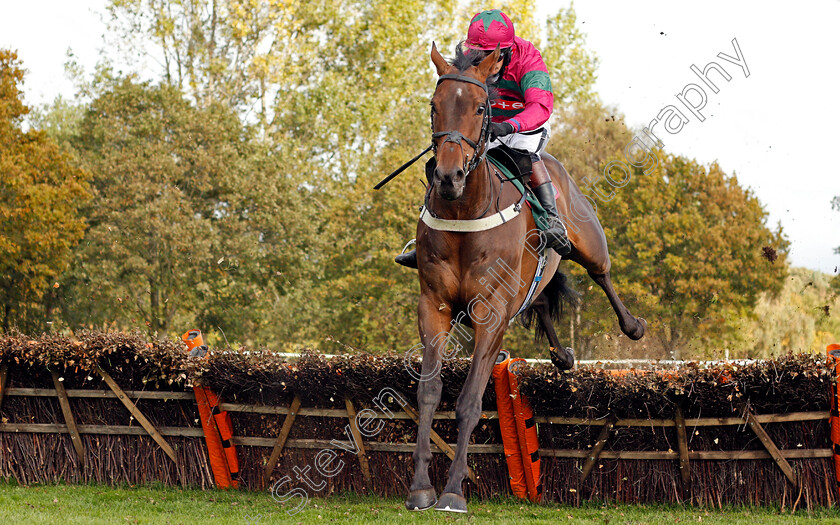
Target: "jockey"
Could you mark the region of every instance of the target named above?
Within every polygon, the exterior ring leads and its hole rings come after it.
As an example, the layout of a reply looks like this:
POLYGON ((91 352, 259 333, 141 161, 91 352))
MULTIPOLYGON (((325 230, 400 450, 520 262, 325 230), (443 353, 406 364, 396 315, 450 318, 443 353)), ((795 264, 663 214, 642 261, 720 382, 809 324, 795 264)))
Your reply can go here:
MULTIPOLYGON (((540 155, 544 151, 550 136, 548 121, 553 109, 553 96, 550 78, 540 53, 533 44, 515 35, 513 22, 501 10, 488 10, 477 14, 471 19, 465 46, 474 53, 478 52, 486 56, 500 46, 501 52, 499 62, 493 72, 498 95, 492 106, 491 141, 486 148, 491 149, 503 143, 513 149, 529 152, 532 163, 529 186, 549 216, 547 227, 543 230, 547 247, 552 248, 562 256, 569 255, 571 248, 565 226, 558 216, 551 178, 540 155)), ((395 257, 395 261, 405 266, 417 268, 416 250, 395 257)))

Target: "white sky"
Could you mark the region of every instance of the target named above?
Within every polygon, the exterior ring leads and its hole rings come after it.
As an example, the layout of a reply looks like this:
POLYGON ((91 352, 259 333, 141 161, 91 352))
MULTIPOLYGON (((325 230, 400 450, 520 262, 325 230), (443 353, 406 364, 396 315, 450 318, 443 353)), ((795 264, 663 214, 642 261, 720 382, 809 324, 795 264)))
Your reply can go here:
MULTIPOLYGON (((600 58, 596 88, 604 102, 617 106, 632 126, 650 122, 666 104, 679 105, 675 97, 688 83, 701 83, 689 68, 693 63, 702 69, 710 60, 720 63, 732 77, 731 82, 718 81, 719 94, 709 91, 704 123, 688 115, 691 121, 677 136, 659 132, 667 151, 687 155, 706 163, 717 160, 727 173, 736 173, 741 184, 751 187, 770 213, 771 226, 780 220, 791 242, 791 264, 836 273, 840 258, 832 249, 840 245, 840 212, 830 210, 831 196, 840 195, 840 168, 828 155, 839 146, 840 105, 836 99, 840 82, 838 62, 840 47, 840 0, 807 0, 800 2, 742 2, 711 0, 689 4, 684 2, 600 0, 575 3, 579 25, 587 35, 588 45, 600 58), (734 56, 731 39, 736 37, 751 74, 747 79, 738 67, 716 57, 719 51, 734 56)), ((35 105, 52 100, 58 94, 73 96, 73 86, 64 76, 65 53, 69 46, 86 69, 92 69, 102 44, 104 0, 36 1, 0 0, 0 47, 17 49, 29 73, 25 82, 28 102, 35 105)), ((547 12, 567 3, 539 0, 541 11, 547 12)))

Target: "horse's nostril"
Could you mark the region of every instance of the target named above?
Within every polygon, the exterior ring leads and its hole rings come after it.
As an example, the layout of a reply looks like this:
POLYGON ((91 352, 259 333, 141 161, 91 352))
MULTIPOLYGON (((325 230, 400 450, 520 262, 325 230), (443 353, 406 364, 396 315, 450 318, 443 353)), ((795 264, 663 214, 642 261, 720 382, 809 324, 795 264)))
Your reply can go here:
POLYGON ((460 184, 465 178, 465 173, 462 168, 442 169, 440 167, 436 167, 434 171, 434 176, 437 183, 444 185, 452 185, 458 183, 460 184))

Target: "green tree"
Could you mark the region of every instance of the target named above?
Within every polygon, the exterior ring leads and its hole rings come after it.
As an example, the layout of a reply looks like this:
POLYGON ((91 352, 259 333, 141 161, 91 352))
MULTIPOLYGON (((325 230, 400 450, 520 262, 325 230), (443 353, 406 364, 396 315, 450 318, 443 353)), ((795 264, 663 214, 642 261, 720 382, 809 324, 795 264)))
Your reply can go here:
POLYGON ((260 122, 267 123, 272 88, 293 65, 296 35, 306 30, 307 20, 303 6, 297 2, 233 0, 111 0, 106 8, 109 14, 108 26, 116 55, 108 59, 131 63, 137 71, 150 67, 161 72, 164 83, 176 86, 201 107, 206 107, 215 102, 255 115, 260 122))
MULTIPOLYGON (((636 168, 632 183, 616 189, 614 199, 599 208, 599 215, 610 243, 616 284, 623 292, 637 314, 646 317, 651 327, 651 336, 659 340, 669 356, 682 357, 687 342, 702 343, 707 350, 732 338, 737 321, 751 312, 761 292, 777 293, 787 272, 786 264, 787 244, 780 226, 772 231, 766 224, 766 213, 753 193, 739 185, 736 177, 725 174, 716 163, 706 166, 679 156, 667 155, 659 150, 659 166, 647 176, 636 168), (774 251, 779 258, 766 257, 765 247, 774 251)), ((704 349, 697 348, 694 355, 703 355, 704 349)))
POLYGON ((594 86, 597 76, 598 57, 586 46, 586 37, 577 23, 577 17, 572 4, 568 8, 560 10, 546 20, 544 26, 546 35, 541 51, 549 71, 555 96, 555 107, 559 108, 582 104, 592 103, 596 98, 594 86))
POLYGON ((435 84, 428 56, 436 13, 414 0, 404 0, 386 5, 346 2, 351 8, 335 17, 323 17, 319 29, 329 36, 330 48, 309 64, 324 81, 301 92, 292 105, 276 110, 291 125, 285 130, 294 139, 315 144, 310 151, 314 159, 326 158, 318 184, 330 190, 324 200, 330 220, 324 225, 323 236, 332 243, 321 262, 322 275, 314 294, 320 306, 307 330, 308 339, 321 340, 322 347, 333 351, 351 347, 375 351, 384 348, 406 349, 416 340, 416 275, 394 264, 393 257, 406 241, 414 236, 418 203, 422 201, 423 187, 417 179, 422 174, 422 162, 377 193, 371 189, 378 180, 428 144, 428 102, 435 84), (339 344, 324 345, 325 340, 339 344))
POLYGON ((70 158, 42 131, 22 129, 23 119, 30 109, 23 103, 22 88, 24 72, 15 52, 0 49, 0 174, 0 296, 2 327, 7 332, 13 325, 28 331, 44 330, 44 322, 53 317, 55 287, 61 285, 56 280, 69 263, 72 249, 81 238, 86 224, 78 211, 89 196, 86 173, 74 165, 70 158))
MULTIPOLYGON (((348 317, 338 325, 332 321, 347 307, 355 315, 362 308, 357 297, 369 297, 376 287, 392 289, 397 271, 389 261, 385 277, 357 264, 371 256, 367 245, 374 245, 381 264, 411 230, 408 209, 414 209, 422 191, 414 188, 413 195, 382 191, 376 198, 389 202, 384 214, 394 216, 394 207, 402 207, 399 233, 380 224, 382 207, 372 209, 372 180, 427 143, 426 102, 433 86, 428 54, 435 8, 451 7, 445 1, 428 6, 416 0, 403 0, 381 6, 357 1, 265 4, 259 12, 272 23, 255 27, 243 24, 241 37, 251 42, 270 40, 277 44, 265 58, 276 72, 257 79, 253 68, 217 60, 218 71, 211 72, 204 61, 168 61, 165 69, 168 80, 189 78, 191 83, 184 86, 198 100, 214 89, 220 92, 216 98, 239 110, 241 118, 249 118, 237 101, 243 99, 231 83, 214 81, 210 72, 221 78, 242 76, 245 83, 262 83, 265 93, 277 93, 270 98, 260 97, 264 133, 272 149, 282 156, 286 173, 299 173, 302 194, 309 194, 317 204, 307 219, 319 231, 318 237, 308 239, 307 258, 315 264, 308 282, 294 282, 296 299, 283 298, 289 308, 293 308, 298 339, 319 344, 329 335, 338 340, 352 339, 354 345, 362 344, 356 329, 363 325, 348 317), (184 77, 172 75, 176 63, 184 77), (358 284, 379 283, 366 290, 358 284)), ((114 2, 112 12, 122 25, 114 24, 117 34, 130 36, 151 55, 162 48, 172 56, 187 56, 180 50, 210 45, 207 38, 194 36, 213 33, 211 18, 182 16, 171 17, 168 13, 183 13, 186 2, 114 2), (152 26, 135 23, 141 17, 152 26)), ((236 26, 239 15, 219 19, 216 28, 236 26)), ((393 303, 383 299, 371 316, 393 309, 393 303)), ((233 9, 235 2, 215 3, 209 8, 233 9)), ((216 49, 229 39, 229 29, 223 30, 216 49)), ((204 48, 193 53, 206 59, 213 51, 204 48)), ((412 299, 406 297, 398 302, 407 309, 412 299)), ((383 333, 366 326, 365 333, 383 333)), ((397 286, 401 293, 411 289, 397 286)))
POLYGON ((206 109, 196 109, 173 87, 138 84, 126 79, 94 101, 86 113, 74 145, 92 174, 95 197, 87 211, 90 224, 71 275, 74 285, 68 293, 68 320, 72 326, 115 323, 118 327, 146 326, 150 332, 179 333, 196 325, 209 329, 219 327, 237 340, 248 342, 272 324, 268 314, 299 273, 303 255, 298 240, 306 238, 306 222, 298 220, 301 205, 295 197, 296 179, 283 171, 282 160, 261 144, 230 110, 215 104, 206 109))
POLYGON ((77 101, 71 101, 59 95, 54 101, 32 110, 28 117, 29 124, 35 129, 43 130, 53 140, 64 148, 68 154, 74 154, 70 142, 73 137, 78 135, 80 125, 85 113, 85 106, 77 101))

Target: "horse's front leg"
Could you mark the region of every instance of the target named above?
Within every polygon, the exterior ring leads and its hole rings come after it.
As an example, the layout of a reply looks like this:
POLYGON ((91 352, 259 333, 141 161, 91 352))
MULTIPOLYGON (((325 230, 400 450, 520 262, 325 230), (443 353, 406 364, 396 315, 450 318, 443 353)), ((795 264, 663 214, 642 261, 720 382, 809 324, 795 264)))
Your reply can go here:
POLYGON ((482 409, 482 398, 498 354, 507 323, 501 323, 495 327, 477 324, 474 319, 475 333, 475 349, 470 369, 462 390, 457 401, 456 416, 458 430, 457 447, 448 475, 448 481, 435 509, 456 512, 468 512, 462 489, 462 483, 468 472, 467 457, 468 447, 471 435, 480 418, 482 409))
POLYGON ((441 398, 442 384, 440 377, 441 358, 451 326, 451 308, 439 308, 441 302, 437 297, 425 294, 420 297, 418 308, 418 322, 423 351, 422 367, 420 373, 413 371, 412 375, 418 379, 417 397, 419 417, 416 447, 413 455, 415 471, 408 498, 405 503, 407 510, 424 510, 434 506, 437 501, 436 494, 428 474, 428 469, 432 456, 430 448, 430 435, 433 416, 441 398))

